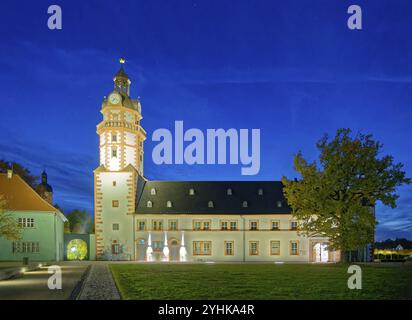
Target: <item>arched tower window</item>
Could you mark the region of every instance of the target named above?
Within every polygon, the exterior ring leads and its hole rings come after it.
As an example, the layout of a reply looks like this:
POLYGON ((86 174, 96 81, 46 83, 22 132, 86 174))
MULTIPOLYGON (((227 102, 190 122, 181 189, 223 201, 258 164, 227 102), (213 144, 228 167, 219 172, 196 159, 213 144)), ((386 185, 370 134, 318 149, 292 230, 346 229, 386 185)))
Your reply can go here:
POLYGON ((156 195, 156 190, 157 189, 153 188, 151 190, 151 195, 156 195))
POLYGON ((214 208, 214 202, 213 201, 209 201, 208 203, 208 207, 210 208, 214 208))
POLYGON ((152 201, 148 200, 150 201, 147 201, 147 207, 150 208, 154 205, 153 204, 152 201))

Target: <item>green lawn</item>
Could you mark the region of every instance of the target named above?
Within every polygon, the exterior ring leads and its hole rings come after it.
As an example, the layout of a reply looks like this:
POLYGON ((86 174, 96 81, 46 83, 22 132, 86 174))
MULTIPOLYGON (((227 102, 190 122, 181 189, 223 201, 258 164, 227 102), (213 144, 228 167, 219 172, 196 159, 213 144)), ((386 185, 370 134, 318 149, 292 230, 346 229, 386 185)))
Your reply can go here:
POLYGON ((351 290, 347 288, 347 280, 349 276, 346 265, 318 265, 304 264, 300 265, 288 264, 280 265, 266 264, 111 264, 110 267, 123 299, 412 299, 412 265, 408 264, 396 266, 382 265, 362 265, 362 290, 351 290))

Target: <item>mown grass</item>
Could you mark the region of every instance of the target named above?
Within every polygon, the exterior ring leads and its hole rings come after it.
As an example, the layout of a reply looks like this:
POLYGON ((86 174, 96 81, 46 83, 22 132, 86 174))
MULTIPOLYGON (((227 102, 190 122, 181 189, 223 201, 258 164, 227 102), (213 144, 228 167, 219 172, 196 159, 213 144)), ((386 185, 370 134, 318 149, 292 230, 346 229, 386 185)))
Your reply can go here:
POLYGON ((409 264, 393 266, 385 265, 361 265, 362 271, 362 290, 350 290, 347 286, 347 281, 350 276, 347 272, 348 266, 339 264, 335 265, 289 264, 280 265, 268 264, 111 264, 110 268, 123 299, 185 299, 189 300, 216 299, 337 299, 412 299, 412 266, 409 264))

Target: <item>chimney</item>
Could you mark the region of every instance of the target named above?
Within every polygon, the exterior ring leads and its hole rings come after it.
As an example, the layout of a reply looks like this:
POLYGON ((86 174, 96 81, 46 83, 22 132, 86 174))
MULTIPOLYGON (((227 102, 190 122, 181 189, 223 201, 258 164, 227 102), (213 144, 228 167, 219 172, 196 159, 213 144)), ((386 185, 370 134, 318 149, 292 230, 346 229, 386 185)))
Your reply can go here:
POLYGON ((7 178, 10 179, 12 178, 13 174, 13 170, 11 169, 7 169, 7 178))

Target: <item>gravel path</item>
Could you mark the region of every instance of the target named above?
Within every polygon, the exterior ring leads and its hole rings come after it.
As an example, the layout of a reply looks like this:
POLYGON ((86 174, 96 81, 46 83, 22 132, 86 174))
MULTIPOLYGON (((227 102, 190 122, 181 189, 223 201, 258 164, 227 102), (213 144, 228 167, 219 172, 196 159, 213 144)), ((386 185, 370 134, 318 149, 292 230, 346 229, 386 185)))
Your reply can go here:
POLYGON ((120 295, 118 291, 107 264, 103 263, 96 263, 91 266, 91 268, 84 282, 77 300, 121 300, 120 295))

